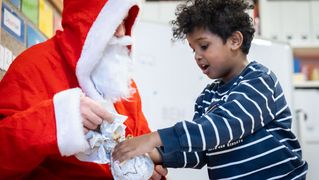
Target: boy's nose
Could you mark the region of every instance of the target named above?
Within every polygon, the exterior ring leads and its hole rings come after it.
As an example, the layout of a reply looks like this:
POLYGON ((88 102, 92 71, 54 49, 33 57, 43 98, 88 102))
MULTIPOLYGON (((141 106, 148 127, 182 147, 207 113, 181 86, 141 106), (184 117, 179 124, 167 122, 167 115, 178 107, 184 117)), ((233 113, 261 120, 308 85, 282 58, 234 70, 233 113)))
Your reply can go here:
POLYGON ((118 38, 125 36, 126 31, 124 22, 120 24, 117 28, 114 35, 115 36, 118 38))
POLYGON ((195 52, 195 53, 194 57, 196 61, 200 61, 202 58, 199 54, 195 52))

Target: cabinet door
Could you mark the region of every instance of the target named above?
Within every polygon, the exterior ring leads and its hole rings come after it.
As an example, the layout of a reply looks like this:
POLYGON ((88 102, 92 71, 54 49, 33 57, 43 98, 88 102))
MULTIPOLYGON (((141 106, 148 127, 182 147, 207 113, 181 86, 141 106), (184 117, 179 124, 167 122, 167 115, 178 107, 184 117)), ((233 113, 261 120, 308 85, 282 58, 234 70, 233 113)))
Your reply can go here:
POLYGON ((262 37, 273 40, 284 40, 282 33, 282 2, 278 1, 274 1, 260 0, 260 6, 259 4, 260 10, 260 14, 261 20, 260 18, 261 27, 261 31, 262 37))
POLYGON ((319 1, 313 1, 309 2, 311 3, 311 10, 312 26, 312 38, 314 42, 314 44, 318 45, 319 43, 319 1))
POLYGON ((293 45, 299 45, 297 46, 309 44, 311 40, 310 35, 311 34, 310 29, 310 11, 309 13, 310 7, 310 1, 284 1, 283 6, 282 4, 283 21, 282 19, 283 26, 282 31, 283 29, 283 35, 286 41, 290 42, 293 45))
POLYGON ((299 118, 300 128, 300 132, 304 141, 307 142, 311 141, 315 141, 319 144, 319 113, 318 109, 319 99, 319 89, 298 89, 294 91, 295 109, 297 110, 301 110, 306 115, 306 119, 301 116, 301 118, 299 118))
POLYGON ((308 162, 309 166, 309 172, 308 170, 307 180, 314 180, 318 179, 319 175, 319 171, 317 169, 319 166, 319 158, 318 154, 319 150, 319 111, 318 107, 319 101, 319 89, 296 89, 294 95, 294 100, 295 100, 294 104, 297 110, 301 110, 301 113, 297 113, 298 117, 297 119, 300 126, 300 135, 299 137, 301 141, 302 145, 303 155, 304 159, 308 162), (305 115, 304 117, 303 112, 305 115))

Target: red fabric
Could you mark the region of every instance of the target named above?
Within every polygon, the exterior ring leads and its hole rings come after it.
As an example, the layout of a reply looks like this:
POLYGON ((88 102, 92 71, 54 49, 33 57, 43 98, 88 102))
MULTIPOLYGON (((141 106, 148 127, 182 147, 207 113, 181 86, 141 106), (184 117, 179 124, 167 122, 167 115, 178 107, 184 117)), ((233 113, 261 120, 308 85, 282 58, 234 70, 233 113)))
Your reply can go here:
MULTIPOLYGON (((75 66, 80 55, 83 44, 89 29, 105 2, 102 0, 64 0, 63 25, 64 31, 60 31, 52 38, 45 42, 28 49, 16 58, 0 83, 0 179, 18 179, 22 178, 39 179, 73 179, 77 178, 84 179, 112 179, 108 165, 100 165, 93 163, 81 162, 73 156, 69 157, 61 157, 58 148, 57 142, 55 118, 52 98, 58 92, 75 87, 79 87, 77 79, 75 75, 75 66)), ((138 92, 129 100, 116 103, 115 106, 118 112, 129 117, 125 123, 127 126, 127 133, 135 136, 150 132, 145 118, 141 110, 141 102, 138 92)), ((134 20, 138 10, 135 6, 130 12, 134 20)), ((127 26, 131 26, 133 21, 128 20, 127 26)))

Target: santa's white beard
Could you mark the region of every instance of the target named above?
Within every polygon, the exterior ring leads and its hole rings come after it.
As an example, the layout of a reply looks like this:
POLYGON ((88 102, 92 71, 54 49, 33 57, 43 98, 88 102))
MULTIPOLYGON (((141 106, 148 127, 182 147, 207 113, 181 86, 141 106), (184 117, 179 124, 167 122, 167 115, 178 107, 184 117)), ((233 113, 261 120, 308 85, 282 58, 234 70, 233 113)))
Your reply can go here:
POLYGON ((106 100, 111 100, 113 103, 121 99, 125 99, 130 97, 135 91, 131 86, 132 81, 133 61, 129 54, 129 50, 126 46, 131 44, 131 38, 127 36, 118 39, 114 37, 111 39, 109 44, 104 53, 104 55, 96 66, 91 75, 92 80, 98 93, 106 100))

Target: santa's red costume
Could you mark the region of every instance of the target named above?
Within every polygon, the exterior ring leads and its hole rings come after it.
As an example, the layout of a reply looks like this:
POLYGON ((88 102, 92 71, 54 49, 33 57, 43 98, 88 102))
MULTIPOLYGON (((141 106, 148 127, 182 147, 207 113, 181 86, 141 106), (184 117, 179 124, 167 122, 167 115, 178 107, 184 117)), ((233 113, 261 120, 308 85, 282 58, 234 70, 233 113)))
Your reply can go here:
MULTIPOLYGON (((82 162, 73 155, 84 151, 88 146, 84 135, 79 106, 79 98, 83 90, 86 95, 91 96, 92 86, 90 71, 96 64, 119 24, 125 19, 126 34, 131 36, 131 29, 135 21, 139 8, 137 0, 64 0, 64 6, 62 20, 63 31, 58 31, 54 37, 25 51, 16 58, 0 83, 0 179, 18 179, 22 178, 39 179, 73 179, 77 178, 84 179, 113 179, 108 166, 89 162, 82 162)), ((135 136, 150 132, 149 128, 141 109, 140 97, 137 90, 129 99, 119 101, 114 104, 117 113, 125 115, 129 118, 125 121, 126 129, 126 134, 135 136)), ((132 87, 137 88, 133 81, 132 87)))

